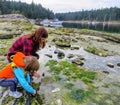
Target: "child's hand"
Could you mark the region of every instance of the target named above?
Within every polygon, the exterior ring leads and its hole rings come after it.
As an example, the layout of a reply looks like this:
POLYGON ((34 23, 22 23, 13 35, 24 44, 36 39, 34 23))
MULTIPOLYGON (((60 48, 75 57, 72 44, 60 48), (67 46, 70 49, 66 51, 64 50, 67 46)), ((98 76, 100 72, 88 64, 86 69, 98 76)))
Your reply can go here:
POLYGON ((34 72, 33 75, 34 76, 37 78, 40 78, 40 74, 39 74, 36 72, 34 72))
POLYGON ((37 93, 36 89, 35 92, 31 95, 34 96, 37 94, 37 93))

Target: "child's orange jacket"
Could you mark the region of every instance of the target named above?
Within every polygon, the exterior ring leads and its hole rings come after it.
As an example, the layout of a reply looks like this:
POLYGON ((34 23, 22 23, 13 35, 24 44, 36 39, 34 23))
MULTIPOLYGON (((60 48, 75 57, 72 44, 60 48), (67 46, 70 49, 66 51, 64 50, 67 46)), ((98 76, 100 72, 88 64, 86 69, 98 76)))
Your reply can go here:
POLYGON ((9 64, 1 70, 0 71, 0 78, 6 78, 6 79, 10 78, 14 78, 14 74, 12 64, 16 65, 15 66, 15 67, 19 67, 24 68, 25 66, 24 60, 25 56, 23 53, 19 52, 17 52, 13 57, 13 62, 9 64))

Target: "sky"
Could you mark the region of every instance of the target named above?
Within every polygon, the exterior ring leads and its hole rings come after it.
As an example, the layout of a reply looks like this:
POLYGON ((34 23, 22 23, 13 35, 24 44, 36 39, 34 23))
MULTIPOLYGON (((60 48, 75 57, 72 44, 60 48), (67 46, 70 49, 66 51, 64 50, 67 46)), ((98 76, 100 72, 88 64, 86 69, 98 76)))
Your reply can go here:
POLYGON ((84 10, 99 9, 104 8, 115 7, 119 7, 120 9, 120 0, 16 0, 14 1, 19 1, 29 3, 29 5, 32 1, 36 4, 40 4, 44 7, 48 9, 48 8, 54 12, 55 13, 60 13, 71 12, 80 11, 84 9, 84 10))

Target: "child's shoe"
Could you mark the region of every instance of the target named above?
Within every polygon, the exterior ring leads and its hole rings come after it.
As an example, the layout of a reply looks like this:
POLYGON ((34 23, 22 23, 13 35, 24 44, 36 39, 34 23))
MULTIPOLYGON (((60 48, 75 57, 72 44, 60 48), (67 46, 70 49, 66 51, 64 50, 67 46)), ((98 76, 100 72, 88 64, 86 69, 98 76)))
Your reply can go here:
POLYGON ((23 94, 17 91, 14 92, 10 91, 9 91, 9 96, 13 96, 15 98, 20 98, 22 95, 23 94))

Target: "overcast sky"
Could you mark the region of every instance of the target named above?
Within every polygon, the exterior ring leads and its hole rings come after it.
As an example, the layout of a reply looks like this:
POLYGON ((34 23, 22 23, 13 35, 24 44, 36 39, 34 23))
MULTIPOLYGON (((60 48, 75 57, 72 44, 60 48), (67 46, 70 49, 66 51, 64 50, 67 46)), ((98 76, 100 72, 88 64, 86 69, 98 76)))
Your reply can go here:
POLYGON ((115 7, 115 6, 120 8, 120 0, 16 0, 14 1, 19 1, 23 2, 30 3, 33 1, 34 1, 34 3, 38 4, 40 3, 43 7, 48 8, 54 12, 55 13, 69 12, 80 11, 83 9, 86 10, 97 9, 109 7, 115 7))

